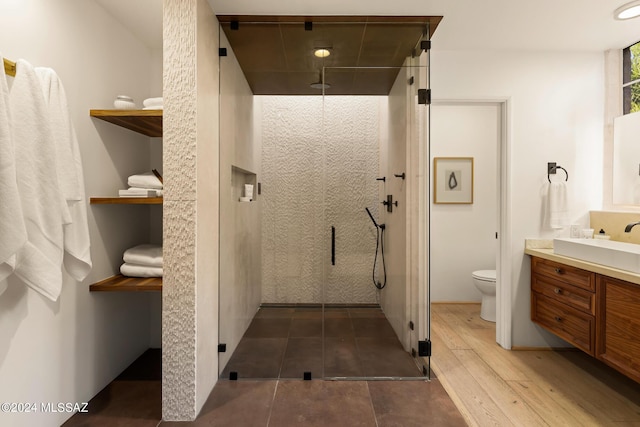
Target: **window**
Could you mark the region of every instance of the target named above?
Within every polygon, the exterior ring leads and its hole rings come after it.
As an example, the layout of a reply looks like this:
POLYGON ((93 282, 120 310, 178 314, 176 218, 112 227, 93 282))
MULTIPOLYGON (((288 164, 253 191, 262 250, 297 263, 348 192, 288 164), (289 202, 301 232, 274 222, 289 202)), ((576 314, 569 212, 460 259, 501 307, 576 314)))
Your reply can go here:
POLYGON ((640 111, 640 41, 622 50, 623 52, 623 104, 624 114, 626 114, 640 111))

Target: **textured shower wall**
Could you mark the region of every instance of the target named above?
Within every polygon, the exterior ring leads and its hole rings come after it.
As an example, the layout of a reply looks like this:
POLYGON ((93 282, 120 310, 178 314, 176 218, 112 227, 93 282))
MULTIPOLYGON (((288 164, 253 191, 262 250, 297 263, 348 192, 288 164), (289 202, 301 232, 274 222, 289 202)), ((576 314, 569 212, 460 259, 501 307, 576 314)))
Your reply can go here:
POLYGON ((262 142, 262 194, 263 206, 262 239, 263 303, 270 303, 371 303, 376 302, 376 291, 371 279, 375 246, 375 231, 365 211, 368 206, 376 216, 378 209, 378 174, 380 126, 384 109, 380 107, 387 99, 382 97, 325 97, 324 122, 323 126, 323 97, 259 97, 262 107, 262 142), (336 266, 330 265, 331 226, 336 227, 336 266))
POLYGON ((165 273, 163 279, 162 304, 163 313, 162 336, 163 364, 162 393, 162 413, 164 421, 186 421, 194 419, 204 404, 217 379, 218 307, 218 190, 219 186, 218 153, 218 56, 210 54, 218 50, 218 27, 217 20, 206 0, 185 0, 179 2, 164 0, 163 95, 165 102, 163 132, 163 168, 165 180, 165 191, 163 209, 163 240, 165 273))

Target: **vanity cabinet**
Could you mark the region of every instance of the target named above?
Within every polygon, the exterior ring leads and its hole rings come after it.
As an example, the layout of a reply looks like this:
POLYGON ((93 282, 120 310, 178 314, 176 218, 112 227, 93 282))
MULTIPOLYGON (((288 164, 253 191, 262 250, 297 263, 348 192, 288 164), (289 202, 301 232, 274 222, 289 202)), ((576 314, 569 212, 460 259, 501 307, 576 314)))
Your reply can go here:
POLYGON ((597 287, 598 297, 598 324, 596 354, 597 358, 603 361, 636 381, 640 382, 640 285, 635 284, 612 278, 606 276, 598 275, 597 287))
POLYGON ((640 382, 640 285, 546 259, 531 256, 531 320, 551 332, 638 382, 640 382))
POLYGON ((595 355, 596 330, 595 307, 595 274, 585 270, 534 257, 531 264, 532 268, 531 281, 531 320, 591 355, 595 355))

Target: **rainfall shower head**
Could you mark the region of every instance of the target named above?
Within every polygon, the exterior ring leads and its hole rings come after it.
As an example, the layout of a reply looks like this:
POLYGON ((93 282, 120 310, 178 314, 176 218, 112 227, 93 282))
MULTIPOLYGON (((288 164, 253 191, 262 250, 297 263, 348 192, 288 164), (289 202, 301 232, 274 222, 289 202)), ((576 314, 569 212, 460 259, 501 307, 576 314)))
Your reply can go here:
POLYGON ((373 223, 376 228, 379 228, 379 226, 372 215, 368 207, 365 207, 366 211, 368 214, 373 223))

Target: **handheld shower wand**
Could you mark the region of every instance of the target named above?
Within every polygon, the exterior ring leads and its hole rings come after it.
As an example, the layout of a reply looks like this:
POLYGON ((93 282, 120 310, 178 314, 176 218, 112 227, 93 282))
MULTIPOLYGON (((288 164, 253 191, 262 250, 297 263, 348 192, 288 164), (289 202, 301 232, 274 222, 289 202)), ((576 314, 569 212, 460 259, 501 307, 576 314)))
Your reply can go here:
POLYGON ((376 249, 373 266, 373 271, 372 275, 373 283, 376 288, 381 290, 386 286, 387 282, 387 278, 385 261, 384 254, 384 236, 385 224, 378 224, 375 220, 368 207, 364 207, 370 218, 376 228, 376 249), (375 276, 378 253, 379 247, 381 250, 381 256, 384 278, 384 282, 377 281, 375 276))
POLYGON ((379 226, 372 215, 368 207, 365 207, 366 210, 375 227, 378 228, 379 228, 379 226))

